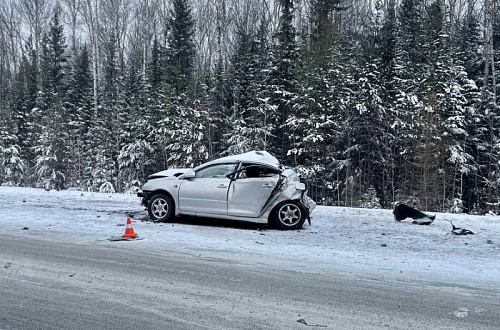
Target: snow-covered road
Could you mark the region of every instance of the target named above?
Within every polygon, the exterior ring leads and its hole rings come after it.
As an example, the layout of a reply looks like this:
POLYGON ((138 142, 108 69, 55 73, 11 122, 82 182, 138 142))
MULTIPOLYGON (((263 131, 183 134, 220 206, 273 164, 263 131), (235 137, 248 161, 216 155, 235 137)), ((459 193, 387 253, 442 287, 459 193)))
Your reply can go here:
POLYGON ((379 330, 386 329, 417 330, 440 329, 469 330, 497 330, 500 317, 500 301, 495 293, 479 289, 461 288, 395 284, 381 279, 367 279, 356 276, 307 274, 267 267, 167 251, 131 250, 115 244, 95 244, 85 245, 6 235, 0 243, 0 262, 8 261, 0 269, 0 329, 47 330, 71 329, 78 330, 168 329, 177 330, 207 329, 246 330, 304 330, 308 326, 342 330, 349 329, 379 330))
POLYGON ((80 244, 110 244, 119 245, 126 249, 181 252, 212 258, 221 258, 243 263, 321 274, 344 273, 368 278, 373 277, 406 282, 440 282, 454 285, 500 290, 500 217, 438 214, 434 223, 429 226, 412 225, 409 220, 399 223, 394 221, 390 210, 376 210, 335 207, 318 207, 313 214, 312 227, 306 224, 303 230, 286 232, 259 228, 251 225, 230 226, 231 222, 221 222, 214 226, 203 225, 214 221, 208 219, 184 220, 169 224, 154 223, 147 220, 147 214, 136 196, 120 194, 106 194, 72 191, 46 191, 37 189, 0 187, 0 230, 5 233, 80 244), (134 215, 133 227, 143 240, 134 242, 108 242, 107 238, 123 234, 126 217, 130 213, 134 215), (472 230, 477 235, 457 236, 451 233, 451 224, 444 219, 452 220, 455 225, 472 230))
POLYGON ((283 232, 246 224, 200 219, 184 219, 166 224, 150 222, 137 197, 129 195, 0 187, 0 319, 0 329, 59 329, 63 328, 86 329, 161 328, 184 329, 201 328, 234 329, 304 329, 301 320, 335 329, 430 329, 495 329, 500 319, 500 221, 499 217, 439 214, 432 226, 418 226, 407 222, 395 222, 390 211, 328 207, 318 207, 313 214, 312 226, 306 225, 303 230, 283 232), (142 240, 110 242, 108 238, 122 235, 128 214, 134 215, 133 227, 142 240), (457 236, 451 234, 451 225, 445 219, 451 220, 458 226, 473 230, 477 235, 457 236))

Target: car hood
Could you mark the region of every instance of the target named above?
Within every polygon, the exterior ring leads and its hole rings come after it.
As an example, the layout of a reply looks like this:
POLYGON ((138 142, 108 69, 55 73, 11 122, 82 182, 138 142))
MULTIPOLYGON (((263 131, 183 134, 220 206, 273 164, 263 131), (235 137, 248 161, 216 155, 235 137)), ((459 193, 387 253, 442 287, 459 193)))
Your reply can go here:
POLYGON ((159 178, 172 177, 178 177, 183 174, 190 169, 186 168, 177 168, 179 169, 174 168, 172 169, 170 169, 162 171, 152 174, 147 178, 152 179, 159 178))

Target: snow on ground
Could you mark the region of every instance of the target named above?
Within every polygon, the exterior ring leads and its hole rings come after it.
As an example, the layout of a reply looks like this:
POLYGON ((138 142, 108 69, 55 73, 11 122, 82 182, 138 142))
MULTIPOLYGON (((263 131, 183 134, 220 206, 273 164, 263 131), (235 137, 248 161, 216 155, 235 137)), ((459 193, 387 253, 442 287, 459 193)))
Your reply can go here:
POLYGON ((77 244, 98 244, 126 249, 143 250, 148 253, 179 253, 180 258, 185 253, 202 258, 223 259, 238 263, 266 267, 279 267, 293 271, 354 276, 361 276, 365 279, 430 282, 484 288, 496 290, 500 287, 500 216, 480 216, 437 214, 436 221, 430 226, 413 225, 410 220, 394 222, 391 210, 376 210, 335 207, 318 207, 313 213, 312 227, 306 224, 301 231, 277 231, 253 225, 207 219, 182 219, 173 223, 162 224, 149 221, 146 212, 136 196, 121 194, 105 194, 74 191, 49 191, 27 188, 0 187, 0 229, 4 236, 25 236, 48 240, 55 240, 77 244), (133 227, 143 240, 131 242, 109 242, 106 238, 122 235, 127 214, 134 215, 133 227), (452 220, 456 226, 472 230, 477 235, 457 236, 451 233, 451 224, 444 219, 452 220))

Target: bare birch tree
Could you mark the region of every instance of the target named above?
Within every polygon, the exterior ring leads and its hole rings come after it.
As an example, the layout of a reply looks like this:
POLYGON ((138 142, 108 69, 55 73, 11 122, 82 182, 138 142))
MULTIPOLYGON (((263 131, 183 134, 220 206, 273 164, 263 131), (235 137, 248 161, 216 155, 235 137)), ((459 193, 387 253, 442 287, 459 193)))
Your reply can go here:
POLYGON ((43 34, 46 30, 49 21, 52 1, 48 0, 19 0, 17 3, 17 7, 23 20, 26 24, 32 41, 36 56, 37 63, 40 64, 40 58, 43 34))
POLYGON ((65 22, 69 27, 70 35, 70 39, 72 55, 76 57, 77 51, 77 34, 79 31, 79 20, 82 7, 82 0, 62 0, 64 7, 64 12, 66 13, 65 22))

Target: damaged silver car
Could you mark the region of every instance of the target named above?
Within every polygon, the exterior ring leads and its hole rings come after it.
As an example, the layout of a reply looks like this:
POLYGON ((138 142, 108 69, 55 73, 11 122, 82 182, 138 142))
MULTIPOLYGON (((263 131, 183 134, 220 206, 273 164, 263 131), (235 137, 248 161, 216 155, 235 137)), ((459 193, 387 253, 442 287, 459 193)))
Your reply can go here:
POLYGON ((295 171, 280 164, 278 160, 266 151, 252 151, 243 154, 226 157, 211 161, 192 169, 171 169, 153 174, 138 193, 152 220, 159 221, 168 221, 179 215, 186 215, 263 223, 267 223, 279 229, 298 229, 302 227, 306 219, 310 220, 310 214, 317 204, 307 196, 307 181, 299 176, 295 171))

